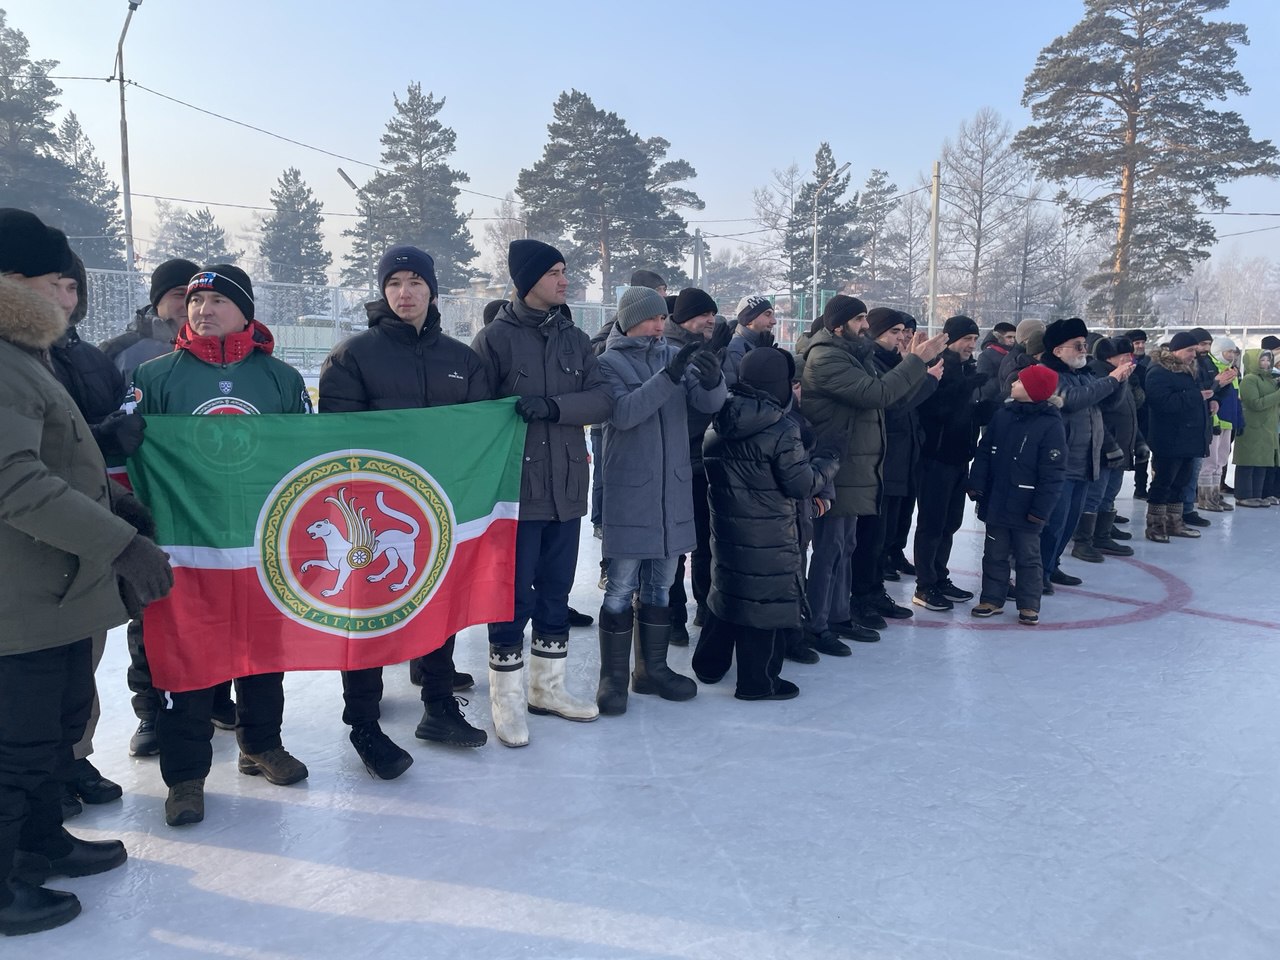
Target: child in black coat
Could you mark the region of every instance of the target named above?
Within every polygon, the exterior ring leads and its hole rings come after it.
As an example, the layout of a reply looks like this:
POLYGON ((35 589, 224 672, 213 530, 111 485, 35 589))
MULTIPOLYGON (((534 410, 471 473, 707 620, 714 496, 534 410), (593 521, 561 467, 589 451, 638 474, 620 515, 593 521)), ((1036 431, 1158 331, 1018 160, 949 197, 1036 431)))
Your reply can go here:
POLYGON ((985 618, 1001 613, 1007 598, 1011 555, 1016 572, 1015 595, 1020 624, 1038 624, 1043 584, 1039 540, 1045 522, 1051 515, 1066 478, 1066 438, 1060 410, 1061 398, 1055 396, 1058 374, 1043 365, 1024 367, 1013 384, 1010 398, 993 416, 981 440, 969 477, 969 497, 977 502, 977 516, 986 523, 981 602, 970 611, 973 616, 985 618))

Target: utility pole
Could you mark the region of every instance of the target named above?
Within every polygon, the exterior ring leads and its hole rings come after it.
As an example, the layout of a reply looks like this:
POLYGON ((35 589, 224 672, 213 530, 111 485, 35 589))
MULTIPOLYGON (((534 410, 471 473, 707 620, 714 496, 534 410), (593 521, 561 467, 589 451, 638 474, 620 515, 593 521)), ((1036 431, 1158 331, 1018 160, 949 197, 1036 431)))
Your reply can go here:
POLYGON ((700 228, 696 228, 694 236, 693 259, 693 273, 692 282, 694 287, 702 287, 700 282, 704 268, 702 249, 702 238, 700 228))
POLYGON ((937 306, 937 280, 939 237, 940 166, 940 162, 934 161, 932 175, 931 210, 931 228, 928 284, 929 284, 927 319, 927 331, 931 337, 935 329, 937 306))
POLYGON ((125 80, 123 58, 123 47, 133 14, 144 0, 129 0, 129 9, 119 38, 114 72, 119 86, 120 122, 122 161, 122 191, 126 254, 126 271, 130 276, 136 270, 134 241, 129 154, 126 109, 125 80))
POLYGON ((819 314, 818 268, 819 240, 818 218, 819 210, 818 199, 825 188, 851 166, 851 162, 846 162, 819 185, 815 191, 813 202, 814 206, 813 217, 812 298, 812 320, 816 321, 819 314))

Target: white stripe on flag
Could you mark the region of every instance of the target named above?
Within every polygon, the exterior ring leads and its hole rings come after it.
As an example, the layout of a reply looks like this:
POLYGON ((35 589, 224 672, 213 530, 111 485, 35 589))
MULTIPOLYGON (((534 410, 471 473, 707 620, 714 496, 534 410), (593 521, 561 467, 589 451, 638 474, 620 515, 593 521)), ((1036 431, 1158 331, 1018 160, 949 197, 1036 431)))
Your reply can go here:
MULTIPOLYGON (((249 546, 222 549, 210 547, 161 545, 170 556, 171 566, 176 567, 229 570, 248 569, 256 566, 258 553, 257 548, 249 546)), ((489 515, 458 524, 455 528, 455 543, 462 543, 482 536, 493 522, 500 520, 518 520, 519 502, 499 502, 489 515)))

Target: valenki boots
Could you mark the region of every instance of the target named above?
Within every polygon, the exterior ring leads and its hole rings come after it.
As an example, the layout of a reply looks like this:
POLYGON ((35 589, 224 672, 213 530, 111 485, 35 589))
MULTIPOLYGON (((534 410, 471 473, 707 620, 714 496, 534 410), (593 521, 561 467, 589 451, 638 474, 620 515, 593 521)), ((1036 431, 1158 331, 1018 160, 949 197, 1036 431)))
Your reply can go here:
POLYGON ((498 647, 490 644, 489 678, 491 713, 498 739, 507 747, 519 747, 527 745, 529 741, 527 721, 527 699, 524 687, 524 665, 522 648, 498 647))
MULTIPOLYGON (((1168 504, 1148 504, 1147 508, 1145 536, 1148 540, 1159 543, 1169 543, 1169 538, 1165 529, 1165 524, 1168 504)), ((1181 506, 1177 504, 1177 508, 1180 512, 1181 506)))
POLYGON ((1200 532, 1194 528, 1186 526, 1181 504, 1167 504, 1165 515, 1165 532, 1169 537, 1194 538, 1200 538, 1200 532))
POLYGON ((1222 512, 1222 507, 1215 502, 1216 488, 1203 485, 1197 486, 1197 510, 1203 510, 1209 512, 1222 512))
POLYGON ((587 722, 597 719, 598 709, 595 703, 574 696, 566 689, 565 680, 567 661, 567 634, 555 635, 543 635, 535 630, 532 637, 529 671, 528 711, 536 715, 555 715, 572 721, 587 722))
POLYGON ((674 673, 666 663, 669 644, 670 612, 668 607, 641 605, 635 618, 635 666, 632 676, 632 691, 638 694, 657 694, 666 700, 681 701, 692 699, 697 693, 697 684, 693 679, 674 673))
POLYGON ((612 716, 625 714, 627 707, 630 664, 634 625, 634 613, 630 607, 620 613, 613 613, 601 607, 598 621, 598 628, 600 651, 600 675, 596 701, 600 714, 612 716))

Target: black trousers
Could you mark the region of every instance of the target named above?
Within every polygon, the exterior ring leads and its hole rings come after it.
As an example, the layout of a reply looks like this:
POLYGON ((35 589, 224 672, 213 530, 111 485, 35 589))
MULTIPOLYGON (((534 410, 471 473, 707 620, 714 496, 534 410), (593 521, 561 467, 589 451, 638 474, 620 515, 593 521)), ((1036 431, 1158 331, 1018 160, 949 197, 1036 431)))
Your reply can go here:
POLYGON ((709 609, 692 660, 692 665, 697 675, 719 680, 727 672, 736 654, 738 668, 736 693, 743 696, 766 696, 774 692, 776 682, 779 677, 785 649, 785 632, 757 628, 720 620, 709 609))
POLYGON ((1148 504, 1182 504, 1184 491, 1191 478, 1193 468, 1197 461, 1193 458, 1172 458, 1153 455, 1151 459, 1152 475, 1148 493, 1148 504))
POLYGON ((983 574, 980 602, 1001 606, 1006 602, 1011 565, 1016 572, 1015 591, 1015 602, 1018 609, 1039 611, 1043 588, 1043 570, 1041 556, 1040 531, 987 524, 982 565, 983 574))
POLYGON ((531 621, 535 630, 543 636, 560 636, 568 633, 568 596, 573 584, 578 554, 580 518, 565 521, 518 520, 515 565, 514 619, 508 622, 490 624, 488 629, 490 646, 517 649, 523 647, 525 626, 531 621))
MULTIPOLYGON (((143 619, 133 619, 127 626, 127 645, 130 661, 127 670, 127 683, 132 694, 131 703, 136 716, 141 720, 154 720, 163 707, 162 694, 154 687, 144 644, 143 619)), ((217 685, 214 704, 222 704, 231 698, 231 681, 217 685)))
MULTIPOLYGON (((704 470, 695 467, 693 471, 693 497, 696 544, 694 551, 689 556, 689 569, 693 598, 698 605, 704 605, 710 586, 711 557, 710 548, 710 515, 708 495, 708 483, 704 470)), ((685 554, 678 557, 676 573, 668 596, 672 622, 683 624, 687 622, 687 606, 688 598, 684 586, 686 567, 685 554)))
MULTIPOLYGON (((16 849, 58 858, 71 851, 62 829, 61 801, 64 783, 72 779, 72 747, 82 738, 90 713, 94 692, 91 639, 87 638, 68 644, 30 653, 0 656, 0 881, 9 877, 16 849)), ((8 890, 0 882, 0 897, 8 899, 8 890)))
POLYGON ((904 557, 915 506, 915 496, 909 496, 885 496, 881 512, 884 537, 883 557, 894 557, 901 553, 904 557))
POLYGON ((922 463, 914 552, 918 588, 923 590, 933 587, 949 577, 948 563, 954 536, 963 522, 965 498, 965 486, 968 474, 967 466, 957 466, 929 460, 922 463))
POLYGON ((857 542, 851 556, 850 571, 851 595, 855 597, 877 597, 883 592, 883 567, 886 527, 882 513, 857 517, 856 534, 857 542))
POLYGON ((1264 496, 1265 485, 1268 467, 1257 467, 1237 465, 1235 473, 1235 498, 1240 499, 1257 499, 1264 496))
POLYGON ((1280 467, 1268 467, 1263 489, 1263 495, 1269 497, 1280 497, 1280 467))
MULTIPOLYGON (((161 774, 166 785, 171 787, 182 781, 205 778, 211 769, 213 726, 211 715, 221 685, 200 690, 164 694, 164 708, 156 715, 156 730, 160 751, 161 774)), ((283 672, 236 678, 235 683, 237 703, 236 735, 241 752, 255 754, 282 746, 280 736, 284 707, 283 672)))
MULTIPOLYGON (((380 717, 380 704, 383 694, 383 667, 342 672, 342 679, 344 703, 343 722, 349 725, 377 721, 380 717)), ((417 659, 422 670, 421 700, 425 704, 447 701, 453 697, 454 654, 456 635, 449 637, 440 648, 417 659)))

